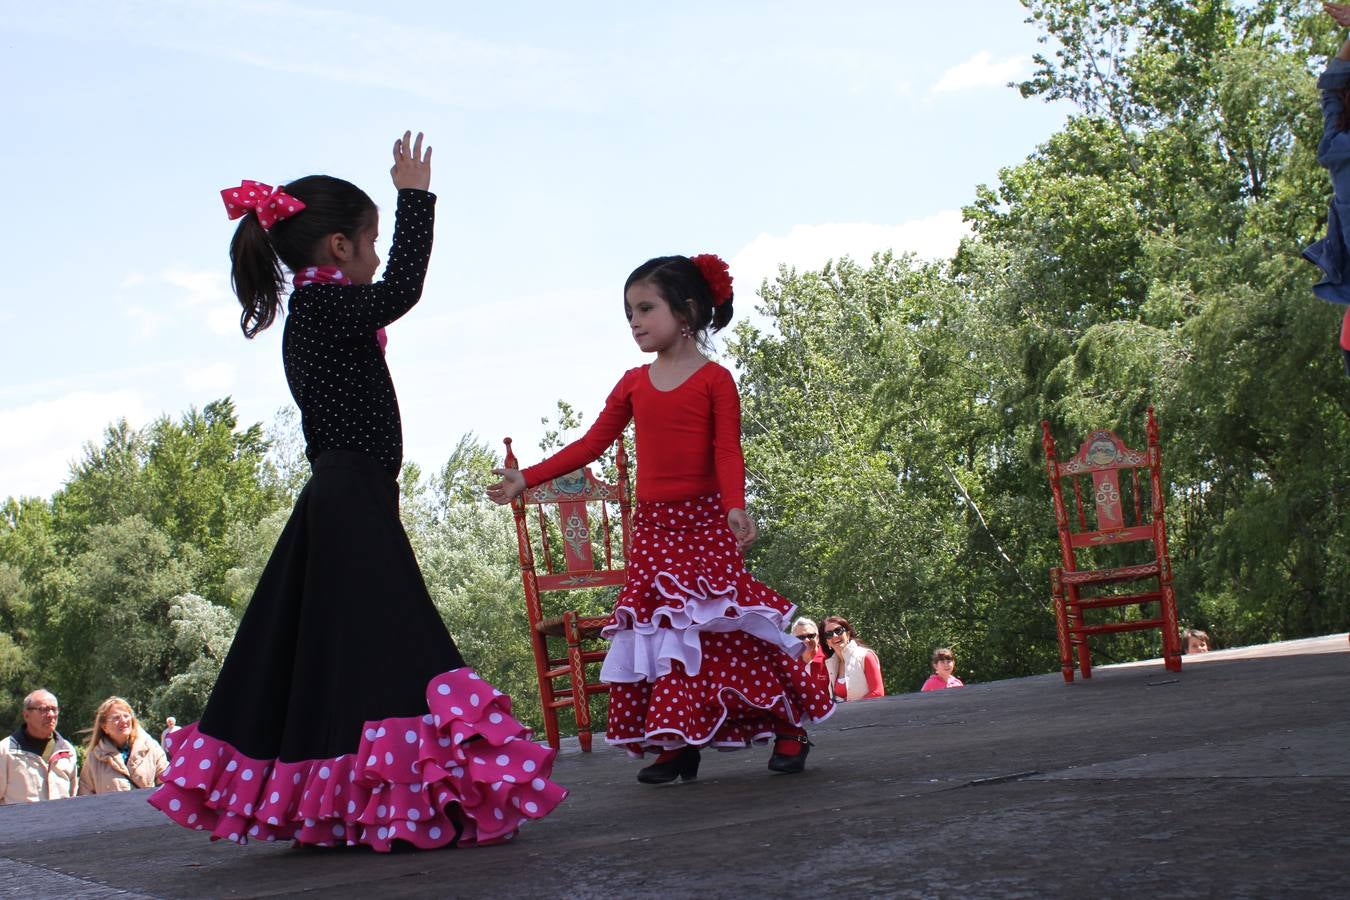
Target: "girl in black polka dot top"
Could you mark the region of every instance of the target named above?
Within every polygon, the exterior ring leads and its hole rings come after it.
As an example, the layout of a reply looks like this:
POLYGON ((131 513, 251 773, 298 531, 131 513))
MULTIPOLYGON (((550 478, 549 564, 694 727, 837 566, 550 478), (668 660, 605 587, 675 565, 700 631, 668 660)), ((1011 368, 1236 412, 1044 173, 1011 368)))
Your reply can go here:
POLYGON ((496 842, 510 838, 526 819, 543 817, 567 794, 549 779, 554 755, 509 714, 510 700, 466 666, 432 602, 398 515, 401 428, 396 396, 382 352, 383 327, 409 311, 420 298, 432 243, 434 196, 429 191, 431 150, 408 133, 394 143, 393 181, 398 193, 393 239, 383 280, 375 282, 378 211, 364 191, 341 179, 311 175, 276 189, 251 181, 221 192, 231 218, 243 218, 231 242, 232 281, 243 308, 241 327, 249 338, 275 321, 284 287, 282 264, 295 275, 282 351, 288 383, 298 406, 313 471, 260 579, 201 719, 166 738, 173 762, 150 802, 179 824, 244 844, 250 837, 318 845, 365 844, 386 852, 396 840, 424 848, 496 842))

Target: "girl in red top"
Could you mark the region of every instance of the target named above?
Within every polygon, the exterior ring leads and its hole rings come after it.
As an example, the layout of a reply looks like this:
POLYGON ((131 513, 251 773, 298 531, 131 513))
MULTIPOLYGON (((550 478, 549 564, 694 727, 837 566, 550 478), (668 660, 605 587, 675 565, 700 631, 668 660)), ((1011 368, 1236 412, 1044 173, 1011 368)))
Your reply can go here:
POLYGON ((721 330, 732 319, 732 282, 726 263, 714 255, 657 257, 638 267, 624 284, 625 312, 638 347, 657 356, 651 364, 626 372, 607 399, 603 412, 582 438, 537 465, 523 470, 496 469, 502 480, 488 489, 489 498, 504 504, 528 488, 597 460, 632 420, 636 427, 637 501, 626 581, 602 634, 611 642, 600 677, 611 685, 607 740, 640 758, 645 751, 661 751, 655 763, 639 771, 638 781, 655 784, 696 777, 702 747, 734 748, 775 738, 769 769, 787 773, 802 772, 809 745, 802 723, 823 720, 834 710, 827 689, 812 678, 802 661, 803 643, 785 632, 796 606, 751 577, 741 553, 757 538, 757 527, 745 510, 739 399, 732 375, 701 352, 708 332, 721 330))

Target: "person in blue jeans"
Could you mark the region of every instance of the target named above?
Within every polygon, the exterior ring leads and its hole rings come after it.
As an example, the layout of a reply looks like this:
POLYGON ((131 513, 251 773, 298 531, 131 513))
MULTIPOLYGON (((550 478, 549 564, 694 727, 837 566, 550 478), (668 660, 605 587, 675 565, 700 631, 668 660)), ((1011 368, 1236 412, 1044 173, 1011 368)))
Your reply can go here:
MULTIPOLYGON (((1350 39, 1346 39, 1335 56, 1330 59, 1318 82, 1324 121, 1324 132, 1318 146, 1317 161, 1330 172, 1334 193, 1328 210, 1327 235, 1306 249, 1302 255, 1322 269, 1323 277, 1313 288, 1313 293, 1320 299, 1347 307, 1341 326, 1339 343, 1347 373, 1350 374, 1350 234, 1345 231, 1345 222, 1350 219, 1350 39)), ((1324 9, 1341 27, 1350 28, 1350 4, 1324 3, 1324 9)))

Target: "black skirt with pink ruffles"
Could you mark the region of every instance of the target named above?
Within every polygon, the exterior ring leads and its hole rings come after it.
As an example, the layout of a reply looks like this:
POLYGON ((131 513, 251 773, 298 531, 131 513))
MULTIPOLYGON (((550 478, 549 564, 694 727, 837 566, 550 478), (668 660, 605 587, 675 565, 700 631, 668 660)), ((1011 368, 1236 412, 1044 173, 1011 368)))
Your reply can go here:
POLYGON ((466 666, 432 603, 397 513, 397 485, 373 457, 352 451, 329 451, 320 456, 257 586, 200 721, 167 737, 171 764, 149 802, 181 825, 235 841, 288 839, 321 846, 364 844, 386 852, 396 840, 423 848, 498 842, 512 837, 523 822, 547 815, 567 794, 549 779, 555 754, 511 716, 511 700, 466 666))
POLYGON ((813 677, 800 658, 804 646, 786 631, 796 606, 755 579, 747 570, 716 494, 682 501, 637 503, 626 581, 602 634, 611 642, 600 677, 611 685, 607 742, 623 746, 633 754, 688 745, 738 748, 828 717, 835 708, 826 684, 813 677))

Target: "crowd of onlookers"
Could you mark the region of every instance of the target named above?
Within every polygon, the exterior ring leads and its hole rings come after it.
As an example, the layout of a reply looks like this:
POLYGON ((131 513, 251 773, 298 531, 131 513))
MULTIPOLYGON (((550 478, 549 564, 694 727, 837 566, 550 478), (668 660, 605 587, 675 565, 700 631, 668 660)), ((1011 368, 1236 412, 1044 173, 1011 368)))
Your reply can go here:
MULTIPOLYGON (((802 659, 816 676, 830 683, 835 700, 839 702, 872 699, 886 694, 878 655, 859 640, 852 625, 843 616, 828 616, 819 627, 812 618, 800 617, 793 623, 793 635, 803 641, 804 647, 802 659)), ((953 649, 939 646, 931 655, 932 673, 919 689, 923 692, 963 687, 963 681, 955 675, 956 660, 953 649)), ((1186 628, 1181 635, 1183 652, 1187 654, 1205 653, 1211 649, 1208 633, 1195 628, 1186 628)))
MULTIPOLYGON (((22 724, 0 743, 0 804, 31 802, 89 794, 117 792, 157 786, 169 764, 161 742, 143 730, 128 701, 112 696, 99 705, 84 748, 82 762, 75 746, 57 731, 60 710, 56 695, 42 688, 29 693, 23 701, 22 724)), ((164 734, 176 729, 171 718, 164 734)))
MULTIPOLYGON (((805 644, 802 659, 817 678, 828 681, 837 702, 862 700, 880 697, 886 693, 878 655, 858 639, 854 628, 845 617, 835 615, 825 618, 819 627, 812 618, 800 617, 793 624, 793 634, 805 644)), ((926 691, 964 686, 963 682, 954 675, 955 657, 951 649, 943 647, 934 651, 932 658, 933 673, 919 690, 926 691)))

